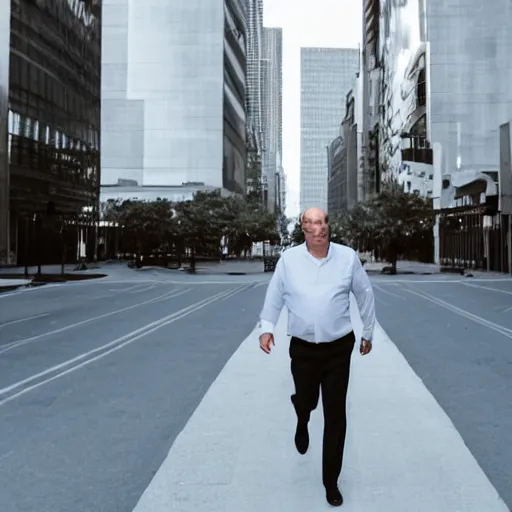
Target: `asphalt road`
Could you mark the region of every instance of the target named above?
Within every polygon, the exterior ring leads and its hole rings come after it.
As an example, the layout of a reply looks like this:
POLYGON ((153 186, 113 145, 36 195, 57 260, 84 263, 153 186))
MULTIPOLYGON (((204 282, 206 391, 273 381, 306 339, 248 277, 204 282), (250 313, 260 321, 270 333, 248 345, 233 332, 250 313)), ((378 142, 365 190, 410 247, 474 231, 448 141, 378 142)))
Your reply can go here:
POLYGON ((500 278, 496 280, 456 279, 444 277, 415 278, 405 277, 378 277, 373 280, 379 322, 450 418, 479 464, 508 506, 512 510, 512 280, 500 278))
MULTIPOLYGON (((1 512, 130 512, 166 456, 171 445, 222 368, 254 326, 261 306, 269 275, 225 276, 191 276, 152 271, 115 273, 111 278, 76 284, 52 286, 0 296, 0 508, 1 512)), ((451 419, 484 471, 511 509, 512 499, 512 280, 480 280, 443 276, 373 276, 379 322, 451 419)))
POLYGON ((186 284, 186 276, 180 278, 185 284, 169 283, 167 275, 139 274, 140 283, 109 280, 51 287, 0 296, 0 511, 5 512, 126 512, 132 510, 166 455, 172 443, 225 363, 254 327, 265 289, 233 279, 224 284, 186 284))

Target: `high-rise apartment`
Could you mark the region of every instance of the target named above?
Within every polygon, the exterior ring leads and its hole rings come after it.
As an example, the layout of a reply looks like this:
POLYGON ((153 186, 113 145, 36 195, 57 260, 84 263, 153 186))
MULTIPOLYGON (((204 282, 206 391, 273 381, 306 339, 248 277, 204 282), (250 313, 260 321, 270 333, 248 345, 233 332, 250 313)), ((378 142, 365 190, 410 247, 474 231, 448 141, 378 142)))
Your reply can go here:
POLYGON ((128 198, 153 199, 160 197, 176 200, 191 198, 196 190, 220 189, 225 193, 244 193, 246 165, 246 68, 247 0, 166 0, 104 0, 102 82, 102 198, 128 198))
POLYGON ((247 26, 248 30, 247 37, 247 118, 248 128, 252 135, 255 142, 257 152, 261 152, 262 132, 263 128, 262 121, 262 75, 261 70, 264 32, 263 25, 263 0, 247 0, 247 26))
POLYGON ((263 54, 261 66, 262 78, 263 146, 263 178, 267 192, 267 208, 272 212, 281 207, 279 191, 281 180, 280 173, 284 172, 282 168, 282 29, 264 27, 263 54))
POLYGON ((99 0, 68 2, 36 2, 29 0, 1 0, 0 5, 0 263, 24 264, 51 263, 61 262, 62 242, 71 246, 68 255, 73 262, 74 246, 73 237, 77 229, 64 230, 62 239, 55 228, 55 219, 80 214, 84 207, 93 207, 98 201, 99 175, 101 30, 101 4, 99 0))
POLYGON ((325 48, 301 48, 301 140, 300 151, 301 157, 300 180, 300 208, 319 207, 328 210, 328 173, 327 150, 332 141, 339 133, 340 120, 345 117, 345 97, 354 86, 359 65, 359 49, 325 48))

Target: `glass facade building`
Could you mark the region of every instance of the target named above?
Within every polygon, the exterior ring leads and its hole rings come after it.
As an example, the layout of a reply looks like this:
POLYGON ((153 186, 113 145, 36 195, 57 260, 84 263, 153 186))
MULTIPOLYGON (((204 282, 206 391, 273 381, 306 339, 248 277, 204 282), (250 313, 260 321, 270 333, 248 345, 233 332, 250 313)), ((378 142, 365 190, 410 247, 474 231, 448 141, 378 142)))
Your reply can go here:
MULTIPOLYGON (((100 134, 101 5, 99 1, 67 0, 16 1, 5 0, 0 7, 0 70, 0 161, 1 204, 0 247, 4 252, 4 262, 16 263, 22 259, 21 252, 28 252, 27 244, 32 244, 32 230, 29 223, 38 218, 44 219, 50 216, 66 216, 80 213, 85 206, 95 206, 99 194, 100 134)), ((45 249, 39 245, 40 254, 45 249)))
POLYGON ((282 163, 282 39, 282 28, 274 28, 264 27, 263 54, 261 69, 262 73, 262 78, 263 146, 262 169, 264 182, 267 192, 267 209, 273 213, 277 207, 282 207, 280 193, 283 172, 282 163))
POLYGON ((497 169, 499 161, 499 126, 512 117, 512 63, 508 57, 512 44, 512 4, 507 0, 496 0, 491 7, 477 0, 460 0, 447 2, 442 0, 381 0, 379 10, 380 16, 379 39, 377 60, 382 70, 380 107, 381 151, 384 173, 402 174, 406 186, 408 172, 412 172, 412 187, 428 193, 432 191, 432 171, 427 168, 417 170, 427 180, 421 180, 414 186, 416 174, 406 162, 433 165, 432 147, 437 143, 442 146, 442 173, 450 173, 465 169, 497 169))
MULTIPOLYGON (((496 0, 490 5, 474 0, 365 0, 365 34, 368 57, 365 68, 368 87, 366 91, 367 110, 365 119, 379 120, 377 141, 380 173, 383 180, 397 176, 405 190, 432 197, 435 209, 441 211, 441 219, 435 230, 435 258, 439 263, 503 271, 507 269, 503 240, 507 237, 507 220, 499 210, 500 130, 512 117, 512 61, 509 56, 512 45, 512 5, 509 0, 496 0)), ((365 124, 366 133, 374 129, 373 122, 365 124)))
POLYGON ((301 131, 300 154, 300 208, 317 207, 327 210, 328 204, 328 173, 327 148, 339 133, 340 121, 345 117, 345 97, 354 86, 359 68, 359 49, 323 48, 301 48, 301 116, 300 127, 301 131))
POLYGON ((175 197, 181 187, 211 187, 229 192, 245 193, 246 137, 246 2, 241 0, 187 0, 103 0, 102 49, 102 201, 125 193, 132 197, 134 188, 160 190, 159 197, 175 197))

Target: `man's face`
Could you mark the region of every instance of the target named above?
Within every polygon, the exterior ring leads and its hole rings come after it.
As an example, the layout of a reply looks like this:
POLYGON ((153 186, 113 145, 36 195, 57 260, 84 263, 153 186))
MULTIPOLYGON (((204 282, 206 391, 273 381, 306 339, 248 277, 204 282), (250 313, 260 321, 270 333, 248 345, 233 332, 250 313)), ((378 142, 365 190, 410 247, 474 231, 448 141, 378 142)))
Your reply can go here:
POLYGON ((326 220, 326 214, 318 212, 312 214, 306 213, 304 216, 302 226, 307 244, 312 245, 323 245, 328 242, 328 224, 326 220))

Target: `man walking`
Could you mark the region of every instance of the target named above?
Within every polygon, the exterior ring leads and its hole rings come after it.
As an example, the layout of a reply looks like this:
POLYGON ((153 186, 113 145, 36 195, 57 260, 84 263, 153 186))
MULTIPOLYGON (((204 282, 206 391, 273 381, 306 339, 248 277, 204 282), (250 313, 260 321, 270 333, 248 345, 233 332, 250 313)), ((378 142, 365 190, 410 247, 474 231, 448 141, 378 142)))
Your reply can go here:
POLYGON ((355 251, 346 246, 330 242, 327 214, 318 208, 310 208, 304 212, 300 220, 305 237, 305 243, 287 250, 282 254, 269 284, 260 318, 261 333, 260 348, 269 355, 274 344, 274 329, 284 305, 288 310, 288 334, 292 336, 289 349, 295 392, 291 399, 297 415, 295 442, 298 453, 305 454, 309 446, 308 424, 311 412, 317 407, 321 388, 324 418, 322 477, 328 503, 333 506, 340 506, 344 501, 338 487, 338 479, 341 472, 346 431, 346 397, 349 380, 350 360, 355 341, 350 318, 349 303, 350 291, 355 295, 363 323, 363 334, 359 349, 363 356, 372 350, 372 338, 375 322, 374 296, 370 282, 355 251))

